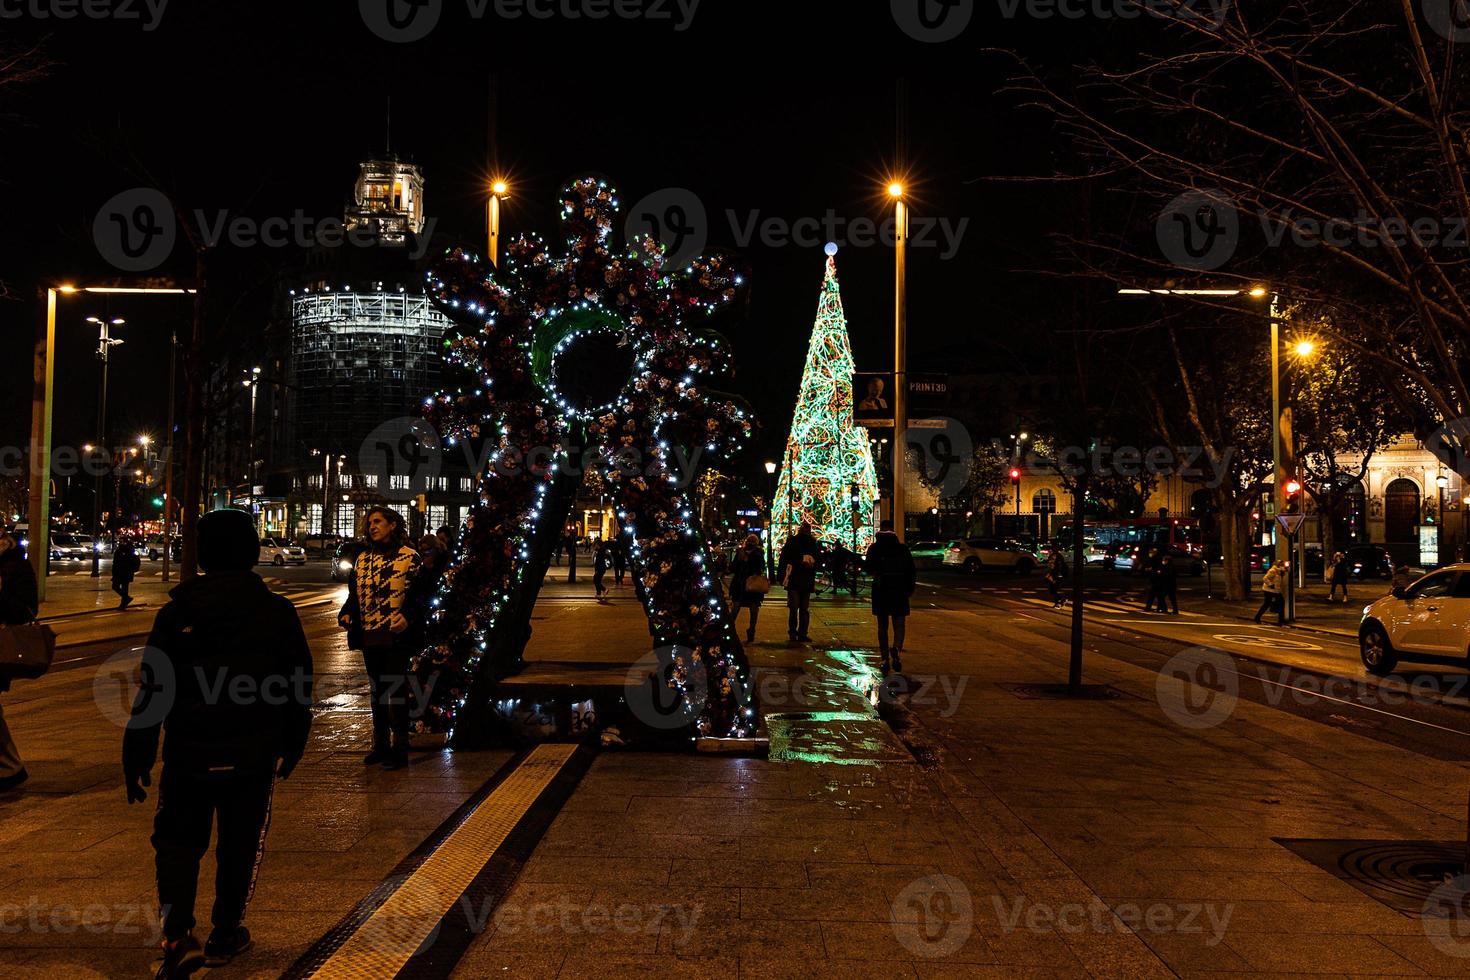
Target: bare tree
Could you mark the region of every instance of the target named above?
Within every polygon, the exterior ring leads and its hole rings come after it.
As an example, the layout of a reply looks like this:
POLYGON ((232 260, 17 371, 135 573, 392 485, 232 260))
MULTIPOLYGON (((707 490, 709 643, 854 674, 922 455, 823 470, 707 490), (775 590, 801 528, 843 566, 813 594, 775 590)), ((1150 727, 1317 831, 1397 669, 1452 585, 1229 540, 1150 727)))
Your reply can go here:
POLYGON ((1232 4, 1218 21, 1195 15, 1191 0, 1128 0, 1143 10, 1163 13, 1153 34, 1140 33, 1144 50, 1115 64, 1086 66, 1066 88, 1027 69, 1016 82, 1026 99, 1051 111, 1075 146, 1082 176, 1107 174, 1159 202, 1158 214, 1195 245, 1211 245, 1211 255, 1188 249, 1182 255, 1148 242, 1143 228, 1119 228, 1110 240, 1091 243, 1136 277, 1194 275, 1243 285, 1265 279, 1281 295, 1332 302, 1352 314, 1333 320, 1331 339, 1392 373, 1419 409, 1417 432, 1470 413, 1465 354, 1470 337, 1470 193, 1465 168, 1470 146, 1470 107, 1458 47, 1470 34, 1413 0, 1327 4, 1296 0, 1266 5, 1232 4))

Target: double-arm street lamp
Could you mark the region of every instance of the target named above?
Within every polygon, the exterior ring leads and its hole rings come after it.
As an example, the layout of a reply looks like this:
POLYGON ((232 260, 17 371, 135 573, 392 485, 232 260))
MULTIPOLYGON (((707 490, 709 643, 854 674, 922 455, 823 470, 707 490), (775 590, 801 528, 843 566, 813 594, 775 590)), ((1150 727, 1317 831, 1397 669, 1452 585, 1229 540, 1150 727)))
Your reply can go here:
MULTIPOLYGON (((111 336, 112 328, 124 325, 126 321, 120 317, 104 319, 89 315, 85 321, 98 327, 99 335, 96 353, 101 366, 97 429, 97 452, 107 452, 110 460, 111 456, 106 430, 106 415, 110 354, 111 348, 125 342, 111 336)), ((101 476, 99 471, 94 477, 93 509, 91 530, 92 536, 91 558, 92 564, 91 577, 100 577, 100 543, 101 539, 100 512, 101 476)), ((31 538, 37 541, 33 527, 31 538)))

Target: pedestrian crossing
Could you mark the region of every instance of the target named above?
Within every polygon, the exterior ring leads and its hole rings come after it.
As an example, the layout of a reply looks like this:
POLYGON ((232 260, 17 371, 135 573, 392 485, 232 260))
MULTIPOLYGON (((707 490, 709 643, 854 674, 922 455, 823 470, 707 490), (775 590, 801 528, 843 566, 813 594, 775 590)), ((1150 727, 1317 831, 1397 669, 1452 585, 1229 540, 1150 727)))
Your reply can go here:
MULTIPOLYGON (((1158 613, 1135 606, 1126 606, 1114 601, 1102 600, 1085 600, 1084 605, 1084 610, 1099 610, 1121 614, 1158 615, 1158 613)), ((1021 596, 1018 600, 1028 604, 1050 609, 1055 607, 1053 600, 1029 596, 1021 596)), ((1184 618, 1202 618, 1202 614, 1194 612, 1181 610, 1178 615, 1184 618)))

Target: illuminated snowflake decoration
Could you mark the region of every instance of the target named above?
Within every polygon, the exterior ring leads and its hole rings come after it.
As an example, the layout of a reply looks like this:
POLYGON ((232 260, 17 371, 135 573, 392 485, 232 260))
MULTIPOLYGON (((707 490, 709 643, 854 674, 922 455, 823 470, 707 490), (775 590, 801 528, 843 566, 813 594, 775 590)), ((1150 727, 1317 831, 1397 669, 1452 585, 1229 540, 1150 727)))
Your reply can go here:
POLYGON ((699 466, 738 453, 753 432, 753 417, 742 400, 707 386, 731 368, 728 341, 703 326, 713 312, 737 299, 744 279, 730 258, 703 256, 678 271, 663 268, 663 245, 645 238, 620 255, 607 247, 618 209, 617 192, 605 181, 587 176, 563 189, 564 256, 554 258, 539 238, 522 236, 510 245, 501 266, 491 271, 463 248, 445 255, 427 277, 430 295, 457 327, 445 340, 445 364, 462 372, 465 383, 426 401, 426 413, 449 441, 482 441, 489 447, 478 496, 435 600, 430 644, 417 660, 417 671, 433 685, 427 727, 453 731, 464 713, 489 706, 495 681, 519 670, 532 608, 555 543, 572 511, 583 463, 597 470, 613 496, 653 641, 694 734, 737 738, 753 731, 755 716, 748 665, 713 578, 689 489, 699 466))

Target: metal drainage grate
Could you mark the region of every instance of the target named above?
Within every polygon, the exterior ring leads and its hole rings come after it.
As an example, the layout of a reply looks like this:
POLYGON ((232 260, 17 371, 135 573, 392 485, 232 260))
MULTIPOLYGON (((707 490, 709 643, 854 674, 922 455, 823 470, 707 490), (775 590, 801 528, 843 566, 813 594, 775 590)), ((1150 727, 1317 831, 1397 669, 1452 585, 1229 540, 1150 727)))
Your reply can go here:
POLYGON ((1086 684, 1073 688, 1065 684, 1003 684, 996 685, 1020 699, 1099 700, 1108 700, 1120 698, 1122 693, 1108 685, 1086 684))
POLYGON ((1298 839, 1273 838, 1278 844, 1391 909, 1413 917, 1422 916, 1431 904, 1431 898, 1448 880, 1464 873, 1466 844, 1462 842, 1298 839))

